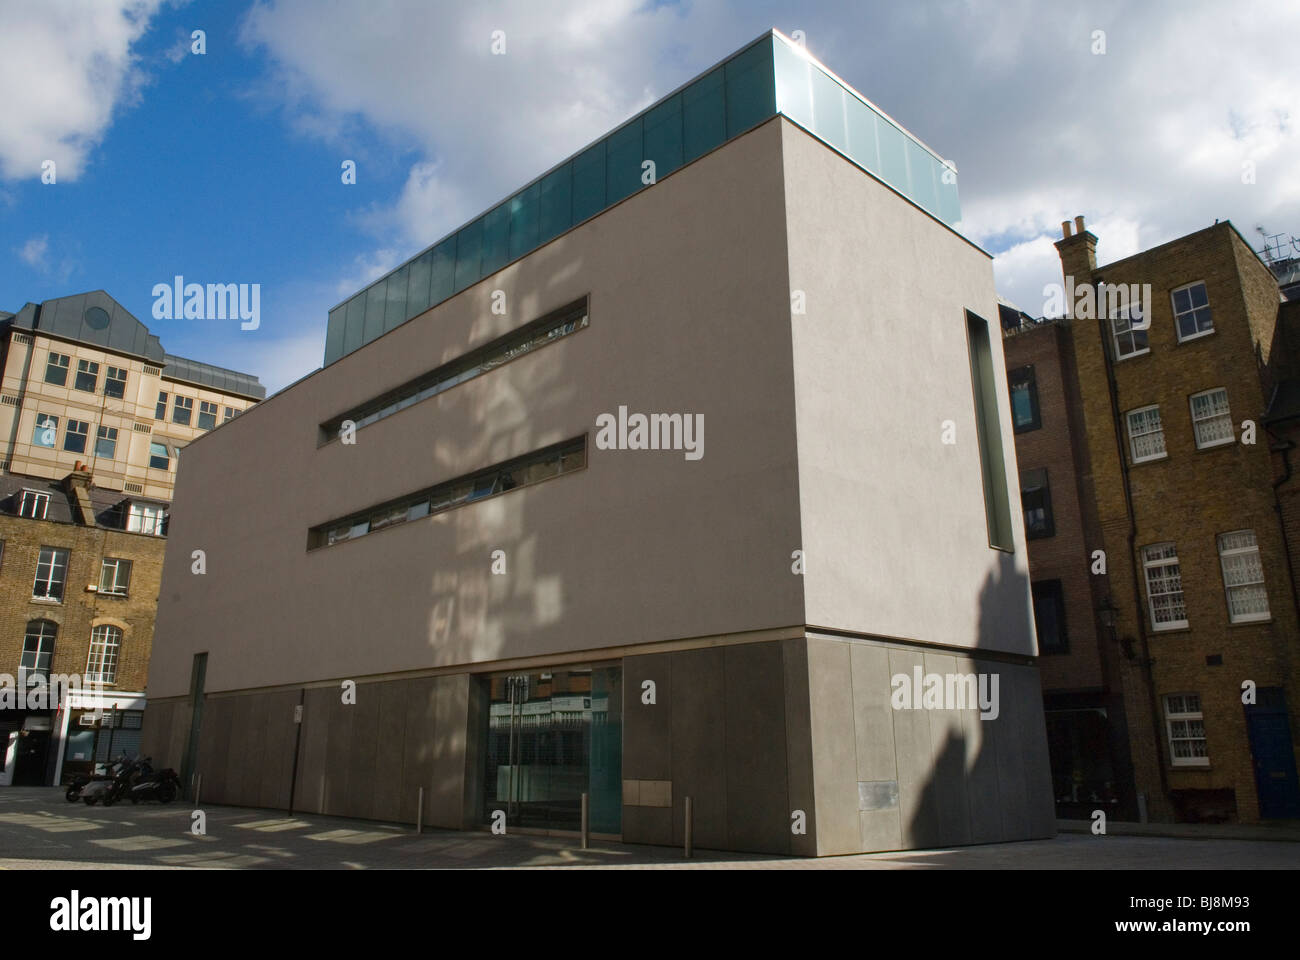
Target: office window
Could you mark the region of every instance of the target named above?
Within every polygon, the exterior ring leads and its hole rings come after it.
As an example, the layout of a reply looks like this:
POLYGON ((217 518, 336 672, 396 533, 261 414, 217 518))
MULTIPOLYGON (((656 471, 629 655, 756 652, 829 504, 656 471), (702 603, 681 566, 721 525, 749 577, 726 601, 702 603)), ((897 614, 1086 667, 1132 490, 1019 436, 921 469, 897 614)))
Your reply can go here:
POLYGON ((1213 332, 1213 323, 1206 288, 1204 282, 1197 282, 1173 290, 1171 296, 1179 342, 1213 332))
POLYGON ((1243 530, 1219 535, 1217 540, 1231 623, 1237 623, 1270 619, 1270 613, 1259 548, 1253 530, 1243 530))
POLYGON ((1014 431, 1018 433, 1034 430, 1041 427, 1040 412, 1034 368, 1031 364, 1008 372, 1014 431))
POLYGON ((174 399, 173 415, 172 420, 175 423, 190 426, 193 407, 193 399, 177 395, 174 399))
POLYGON ((95 451, 96 457, 111 460, 115 459, 115 451, 118 434, 117 428, 102 426, 98 427, 95 451))
POLYGON ((20 661, 20 674, 47 676, 51 665, 58 628, 57 624, 49 620, 37 619, 27 623, 25 632, 23 648, 20 661))
POLYGON ((217 404, 205 401, 200 401, 200 407, 198 421, 198 428, 204 430, 210 430, 216 427, 216 419, 218 408, 217 404))
POLYGON ((321 424, 320 442, 327 442, 338 437, 343 420, 352 420, 358 430, 496 368, 527 353, 547 345, 587 327, 588 319, 585 299, 553 312, 517 330, 436 368, 419 377, 321 424))
POLYGON ((48 356, 44 379, 46 383, 62 386, 66 385, 70 361, 69 356, 51 352, 48 356))
POLYGON ((59 423, 59 417, 46 414, 38 414, 33 430, 32 441, 33 445, 51 449, 55 448, 59 423))
POLYGON ((33 590, 33 598, 57 601, 62 601, 69 555, 66 549, 42 546, 40 550, 33 590))
POLYGON ((107 367, 104 389, 105 396, 120 399, 124 397, 126 387, 127 373, 125 369, 112 366, 107 367))
POLYGON ((165 420, 168 401, 168 392, 159 391, 155 412, 155 420, 165 420))
POLYGON ((167 446, 163 443, 154 441, 150 443, 150 458, 149 465, 151 469, 168 470, 170 466, 170 456, 167 446))
POLYGON ((987 321, 967 311, 966 315, 977 438, 981 462, 989 546, 1010 551, 1014 544, 1010 516, 1009 497, 999 420, 999 406, 996 398, 992 354, 987 321))
POLYGON ((76 420, 68 420, 66 428, 63 450, 78 453, 84 453, 86 449, 90 423, 76 420))
POLYGON ((308 532, 308 550, 359 538, 388 527, 423 517, 580 469, 585 465, 585 438, 577 438, 524 456, 508 462, 428 488, 388 504, 313 528, 308 532))
POLYGON ((1139 328, 1135 325, 1143 322, 1139 304, 1130 304, 1119 309, 1111 319, 1116 360, 1121 360, 1148 352, 1148 331, 1145 327, 1139 328))
POLYGON ((131 532, 139 532, 156 535, 162 535, 165 531, 165 509, 159 505, 132 503, 129 508, 127 530, 131 532))
POLYGON ((236 416, 238 411, 234 408, 228 406, 224 408, 223 423, 231 420, 236 416))
POLYGON ((1047 471, 1044 469, 1021 471, 1021 489, 1022 505, 1027 539, 1036 539, 1054 536, 1054 525, 1047 471))
POLYGON ((97 388, 99 367, 98 363, 82 359, 78 361, 78 370, 74 382, 75 389, 88 392, 95 392, 97 388))
POLYGON ((50 494, 27 490, 22 490, 19 502, 19 516, 37 519, 45 519, 50 499, 50 494))
POLYGON ((1060 580, 1035 581, 1031 586, 1035 623, 1038 636, 1040 654, 1059 654, 1068 652, 1068 642, 1065 625, 1064 602, 1062 584, 1060 580))
POLYGON ((1166 454, 1165 438, 1158 406, 1154 405, 1130 411, 1126 416, 1129 434, 1131 459, 1134 464, 1164 458, 1166 454))
POLYGON ((1153 629, 1160 630, 1182 628, 1188 625, 1179 561, 1174 543, 1164 543, 1144 547, 1142 552, 1149 607, 1153 629))
POLYGON ((119 596, 125 596, 128 590, 132 565, 130 560, 115 558, 103 558, 98 593, 119 596))
POLYGON ((119 628, 109 625, 101 625, 93 628, 85 678, 86 682, 110 684, 115 683, 116 667, 123 634, 119 628))
POLYGON ((1167 695, 1164 699, 1170 759, 1172 764, 1178 766, 1207 766, 1209 762, 1201 703, 1197 693, 1167 695))
POLYGON ((1235 436, 1226 390, 1219 388, 1194 395, 1190 397, 1191 414, 1197 449, 1203 449, 1233 443, 1235 436))

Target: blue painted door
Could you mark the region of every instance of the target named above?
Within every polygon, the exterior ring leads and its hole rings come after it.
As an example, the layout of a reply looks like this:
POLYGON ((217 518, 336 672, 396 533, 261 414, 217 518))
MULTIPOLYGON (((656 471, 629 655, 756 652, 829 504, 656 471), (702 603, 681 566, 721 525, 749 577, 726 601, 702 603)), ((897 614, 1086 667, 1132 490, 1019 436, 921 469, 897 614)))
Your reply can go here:
POLYGON ((1257 703, 1245 707, 1256 780, 1261 819, 1300 818, 1300 781, 1298 777, 1283 688, 1258 688, 1257 703))

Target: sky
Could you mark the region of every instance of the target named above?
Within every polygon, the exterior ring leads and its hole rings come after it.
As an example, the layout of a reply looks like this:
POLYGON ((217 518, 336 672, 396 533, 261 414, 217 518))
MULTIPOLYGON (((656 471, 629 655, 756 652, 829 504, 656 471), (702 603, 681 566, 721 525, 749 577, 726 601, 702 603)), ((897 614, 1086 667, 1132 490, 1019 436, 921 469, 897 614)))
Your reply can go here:
POLYGON ((26 303, 103 288, 159 335, 168 352, 257 374, 272 393, 321 365, 328 309, 771 27, 803 34, 809 51, 956 167, 963 215, 957 229, 992 254, 998 292, 1035 317, 1045 312, 1044 284, 1060 283, 1059 223, 1082 213, 1098 239, 1098 262, 1109 262, 1228 218, 1258 250, 1267 234, 1300 235, 1300 74, 1293 63, 1300 3, 948 0, 902 2, 546 0, 262 0, 258 2, 151 0, 0 0, 0 216, 0 309, 15 312, 26 303), (179 274, 194 283, 260 283, 261 324, 244 331, 238 321, 154 319, 152 289, 179 274), (343 183, 342 164, 356 165, 356 183, 343 183), (504 54, 492 53, 495 32, 504 34, 504 54))

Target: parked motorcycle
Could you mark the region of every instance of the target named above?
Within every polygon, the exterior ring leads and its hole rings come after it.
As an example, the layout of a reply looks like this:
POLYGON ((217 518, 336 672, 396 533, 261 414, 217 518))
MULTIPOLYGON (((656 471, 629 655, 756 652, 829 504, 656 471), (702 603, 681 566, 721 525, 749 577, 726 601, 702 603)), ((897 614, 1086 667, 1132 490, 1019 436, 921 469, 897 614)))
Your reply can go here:
POLYGON ((93 805, 97 802, 102 802, 104 806, 111 806, 114 802, 127 794, 132 783, 138 766, 137 760, 127 759, 124 755, 115 766, 115 773, 112 780, 94 781, 83 788, 81 796, 87 805, 93 805))
POLYGON ((136 781, 129 791, 128 795, 132 803, 154 800, 164 804, 169 803, 179 795, 181 785, 178 776, 174 770, 167 768, 157 771, 152 768, 151 759, 147 757, 139 764, 136 781))
POLYGON ((83 792, 88 785, 94 783, 113 780, 116 774, 114 769, 118 763, 124 763, 126 759, 124 753, 117 761, 113 761, 106 765, 102 773, 97 772, 90 775, 75 777, 64 794, 67 801, 74 802, 83 798, 83 792))

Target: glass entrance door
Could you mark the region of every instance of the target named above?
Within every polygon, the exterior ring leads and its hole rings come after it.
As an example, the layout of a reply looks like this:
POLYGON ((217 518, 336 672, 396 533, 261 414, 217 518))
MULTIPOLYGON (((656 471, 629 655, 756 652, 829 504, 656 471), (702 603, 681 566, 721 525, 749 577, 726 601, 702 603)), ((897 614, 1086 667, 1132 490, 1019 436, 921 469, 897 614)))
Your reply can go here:
POLYGON ((505 674, 488 678, 488 717, 485 755, 485 821, 490 821, 495 810, 504 810, 509 826, 557 830, 580 830, 582 793, 589 793, 590 830, 597 833, 621 832, 621 666, 600 666, 505 674))

